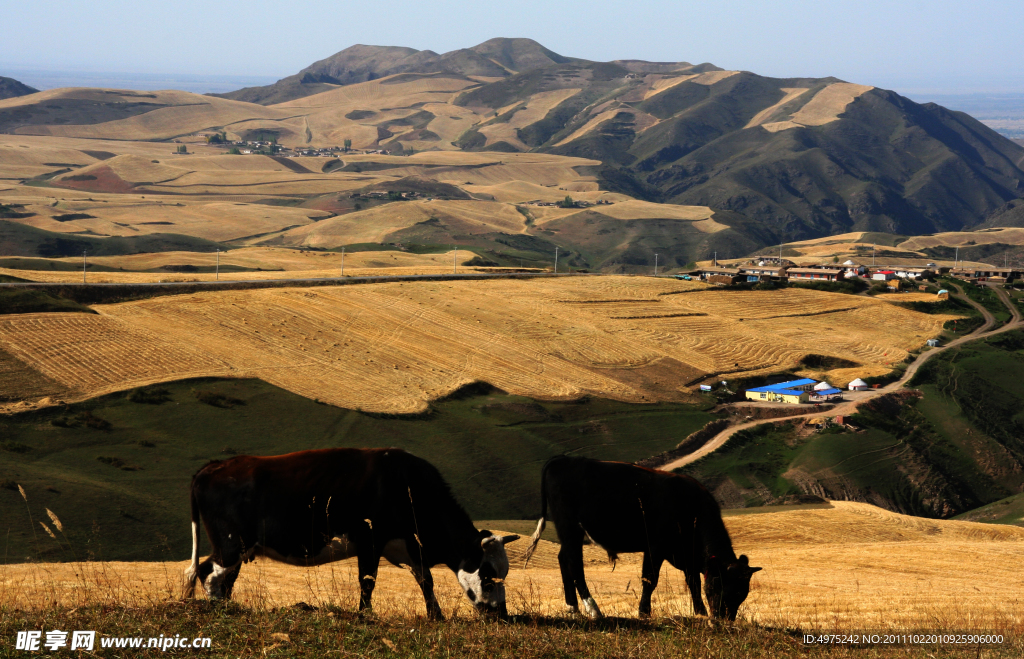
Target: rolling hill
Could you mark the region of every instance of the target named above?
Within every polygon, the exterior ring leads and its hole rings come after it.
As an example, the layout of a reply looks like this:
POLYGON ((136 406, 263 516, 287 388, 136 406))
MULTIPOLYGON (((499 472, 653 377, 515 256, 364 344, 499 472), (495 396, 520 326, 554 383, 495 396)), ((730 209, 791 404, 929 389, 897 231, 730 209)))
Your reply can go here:
POLYGON ((0 76, 0 100, 37 93, 39 90, 28 86, 12 78, 0 76))
MULTIPOLYGON (((626 60, 595 62, 560 55, 529 39, 496 39, 444 54, 397 47, 354 45, 270 86, 211 96, 165 91, 58 89, 0 101, 0 133, 133 144, 173 140, 206 150, 206 136, 217 131, 230 141, 273 141, 296 157, 249 168, 255 157, 169 160, 116 147, 109 156, 133 155, 131 162, 69 153, 66 142, 33 160, 38 142, 0 151, 0 173, 5 178, 55 177, 54 186, 94 192, 226 195, 242 192, 286 196, 335 213, 358 210, 340 199, 372 186, 415 177, 453 186, 474 200, 520 205, 599 191, 656 204, 711 209, 716 231, 674 222, 674 209, 611 221, 598 207, 568 216, 525 208, 526 226, 517 230, 467 229, 462 221, 430 214, 371 237, 375 241, 452 242, 498 254, 515 241, 537 258, 559 246, 578 268, 629 271, 653 266, 654 253, 666 254, 668 267, 681 267, 696 259, 740 257, 767 246, 853 232, 914 235, 1023 224, 1024 148, 968 116, 933 104, 918 104, 890 91, 830 78, 774 78, 702 64, 626 60), (519 168, 523 156, 548 158, 548 165, 519 168), (330 161, 298 157, 334 146, 330 161), (56 166, 97 170, 56 173, 56 166), (434 219, 447 227, 443 231, 421 223, 434 219)), ((293 234, 264 236, 282 246, 337 246, 366 241, 365 230, 350 236, 341 219, 318 228, 294 227, 293 234)))

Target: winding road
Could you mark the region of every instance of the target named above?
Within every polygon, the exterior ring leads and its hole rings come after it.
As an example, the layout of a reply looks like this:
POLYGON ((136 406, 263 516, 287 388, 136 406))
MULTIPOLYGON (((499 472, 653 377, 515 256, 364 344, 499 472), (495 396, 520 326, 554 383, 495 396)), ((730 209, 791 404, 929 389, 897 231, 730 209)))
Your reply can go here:
POLYGON ((967 302, 980 311, 985 319, 985 323, 972 333, 950 342, 944 346, 921 353, 908 367, 901 378, 883 387, 865 392, 846 392, 847 400, 826 412, 820 411, 776 419, 760 419, 731 426, 714 437, 698 450, 660 466, 655 469, 666 471, 671 471, 695 461, 719 449, 737 432, 767 423, 828 416, 847 415, 855 413, 859 405, 895 391, 906 385, 926 361, 935 355, 969 342, 983 339, 1016 329, 1024 328, 1021 312, 1003 288, 997 285, 991 285, 1010 312, 1012 316, 1009 322, 995 329, 991 329, 996 322, 995 317, 986 309, 966 296, 960 286, 953 284, 960 294, 956 296, 967 302))

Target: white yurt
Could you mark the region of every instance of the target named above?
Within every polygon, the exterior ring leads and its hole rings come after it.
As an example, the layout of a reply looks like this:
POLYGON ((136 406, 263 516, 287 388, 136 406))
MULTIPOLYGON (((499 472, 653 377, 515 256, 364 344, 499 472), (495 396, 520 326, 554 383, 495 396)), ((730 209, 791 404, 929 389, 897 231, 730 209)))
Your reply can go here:
POLYGON ((819 391, 828 390, 833 388, 828 382, 823 381, 814 386, 814 391, 819 391))
POLYGON ((869 389, 869 385, 863 380, 858 378, 849 383, 848 388, 852 391, 866 390, 869 389))

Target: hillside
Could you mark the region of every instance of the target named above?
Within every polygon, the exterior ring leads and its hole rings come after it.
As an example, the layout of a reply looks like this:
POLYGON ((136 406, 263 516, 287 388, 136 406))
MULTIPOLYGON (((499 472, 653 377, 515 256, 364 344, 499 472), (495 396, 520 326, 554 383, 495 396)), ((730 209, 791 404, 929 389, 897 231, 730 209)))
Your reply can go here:
MULTIPOLYGON (((330 248, 367 242, 460 244, 503 266, 522 258, 539 263, 558 248, 573 268, 633 272, 658 264, 677 269, 704 258, 737 258, 773 245, 859 231, 910 236, 972 229, 1023 226, 1024 149, 965 114, 930 104, 917 104, 890 91, 830 78, 773 78, 701 64, 623 60, 596 63, 557 54, 528 39, 493 39, 477 46, 441 54, 407 48, 355 45, 273 85, 215 97, 169 91, 58 89, 0 101, 0 131, 11 138, 0 151, 0 180, 107 194, 220 195, 232 204, 262 202, 314 208, 340 216, 317 227, 308 226, 322 216, 281 215, 249 232, 201 233, 219 240, 254 240, 282 246, 330 248), (392 215, 352 197, 406 180, 423 196, 505 204, 502 214, 521 213, 523 224, 515 228, 478 222, 487 209, 460 203, 437 215, 426 210, 396 214, 415 221, 380 227, 379 215, 392 215), (584 204, 575 215, 532 206, 560 202, 566 195, 588 204, 614 199, 662 204, 664 209, 627 217, 584 204), (677 207, 711 209, 713 224, 678 223, 677 207), (156 153, 159 140, 188 147, 187 158, 165 151, 156 153), (368 219, 341 216, 373 209, 378 215, 368 219), (103 148, 75 146, 73 140, 103 143, 103 148)), ((141 224, 121 218, 93 223, 89 230, 115 236, 141 224)), ((1008 250, 987 249, 971 258, 999 258, 1008 250)), ((179 223, 165 211, 146 222, 179 223)))
POLYGON ((490 78, 501 78, 521 72, 573 61, 545 48, 533 40, 496 38, 473 47, 439 54, 429 50, 419 51, 411 48, 361 45, 353 45, 269 86, 248 88, 215 96, 237 100, 268 105, 304 97, 329 89, 328 85, 346 85, 370 81, 400 73, 434 74, 439 73, 490 78))
POLYGON ((22 96, 35 93, 39 91, 20 82, 12 78, 0 76, 0 100, 22 96))
POLYGON ((723 448, 682 469, 713 487, 717 498, 730 508, 776 503, 801 494, 866 502, 911 515, 1019 524, 1024 486, 1024 445, 1021 441, 1020 411, 1024 394, 1019 384, 1024 373, 1024 333, 1013 331, 937 355, 920 369, 911 384, 923 391, 923 396, 893 394, 861 407, 850 423, 856 430, 835 426, 822 431, 800 424, 764 425, 736 434, 723 448))

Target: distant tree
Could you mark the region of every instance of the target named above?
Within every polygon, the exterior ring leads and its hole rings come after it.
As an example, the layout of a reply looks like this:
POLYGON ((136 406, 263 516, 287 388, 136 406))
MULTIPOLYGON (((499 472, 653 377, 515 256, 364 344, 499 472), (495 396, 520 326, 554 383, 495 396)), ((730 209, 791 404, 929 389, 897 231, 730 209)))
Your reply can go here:
POLYGON ((226 138, 226 134, 222 133, 216 133, 207 137, 207 142, 211 144, 221 144, 227 141, 226 138))
POLYGON ((229 149, 227 153, 231 155, 239 155, 241 154, 240 150, 236 147, 233 147, 229 149))
POLYGON ((562 208, 575 208, 575 203, 571 196, 566 195, 564 199, 560 204, 562 208))
POLYGON ((839 261, 839 260, 838 256, 834 256, 833 259, 833 263, 838 263, 839 261))
POLYGON ((185 154, 188 153, 187 150, 187 146, 185 145, 181 145, 177 147, 177 153, 181 154, 185 154))
POLYGON ((351 149, 352 141, 352 140, 348 138, 344 139, 344 148, 345 152, 347 152, 351 149))

